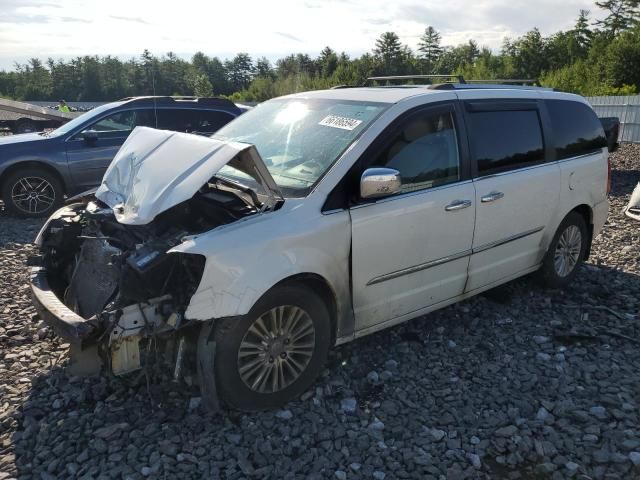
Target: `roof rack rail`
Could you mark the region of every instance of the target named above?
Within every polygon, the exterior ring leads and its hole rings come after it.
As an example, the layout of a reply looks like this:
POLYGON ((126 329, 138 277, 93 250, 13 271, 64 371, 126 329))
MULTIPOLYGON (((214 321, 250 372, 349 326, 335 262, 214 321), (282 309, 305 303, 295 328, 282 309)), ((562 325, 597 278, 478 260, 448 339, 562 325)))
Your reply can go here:
POLYGON ((467 80, 467 83, 474 84, 492 84, 515 85, 520 85, 527 86, 525 85, 537 86, 541 87, 542 86, 539 79, 495 79, 477 80, 467 80))
POLYGON ((440 74, 431 74, 427 75, 409 75, 387 76, 383 76, 369 77, 365 82, 365 86, 368 82, 381 81, 393 81, 423 79, 455 79, 458 83, 462 84, 466 84, 467 82, 462 75, 440 74))
POLYGON ((219 98, 217 97, 208 97, 186 96, 182 96, 160 95, 140 95, 136 96, 125 97, 117 101, 125 101, 147 99, 164 99, 185 100, 193 100, 209 98, 219 98))
POLYGON ((175 104, 177 102, 181 102, 205 105, 236 106, 233 102, 227 99, 218 97, 207 97, 185 96, 136 96, 132 97, 126 97, 117 101, 141 103, 152 102, 159 105, 175 104))

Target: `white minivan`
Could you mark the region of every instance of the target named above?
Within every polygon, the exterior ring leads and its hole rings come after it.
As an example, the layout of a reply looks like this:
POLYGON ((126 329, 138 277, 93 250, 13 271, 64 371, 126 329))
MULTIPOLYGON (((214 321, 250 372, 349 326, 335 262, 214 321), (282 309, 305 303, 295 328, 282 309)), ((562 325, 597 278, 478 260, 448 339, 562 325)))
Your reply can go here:
POLYGON ((282 405, 308 389, 323 367, 330 348, 443 307, 535 271, 548 286, 559 288, 571 281, 607 217, 609 176, 607 142, 599 119, 583 97, 532 87, 446 83, 441 85, 344 88, 295 94, 265 102, 233 121, 210 138, 137 127, 120 150, 96 192, 74 198, 47 221, 37 239, 41 252, 32 271, 32 289, 39 312, 72 342, 74 354, 84 363, 93 351, 101 368, 118 375, 135 370, 150 362, 151 342, 163 341, 177 377, 193 350, 204 398, 213 406, 219 397, 229 406, 249 411, 282 405))

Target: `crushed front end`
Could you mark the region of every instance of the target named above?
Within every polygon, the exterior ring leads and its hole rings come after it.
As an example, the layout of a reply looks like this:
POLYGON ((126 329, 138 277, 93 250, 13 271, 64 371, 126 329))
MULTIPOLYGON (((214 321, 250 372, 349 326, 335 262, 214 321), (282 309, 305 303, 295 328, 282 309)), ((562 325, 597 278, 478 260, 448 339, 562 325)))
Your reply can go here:
POLYGON ((147 225, 128 225, 118 222, 112 208, 95 198, 65 207, 52 216, 36 239, 41 253, 32 260, 31 286, 35 305, 41 316, 61 336, 71 343, 72 366, 78 373, 95 373, 103 367, 118 375, 137 370, 145 363, 145 354, 154 342, 154 351, 161 345, 168 345, 175 368, 179 371, 185 337, 189 336, 190 327, 200 323, 185 320, 184 313, 201 279, 205 264, 205 257, 168 251, 187 236, 198 234, 257 212, 235 192, 208 183, 189 200, 181 203, 162 213, 147 225))
POLYGON ((173 132, 137 127, 129 136, 109 166, 97 191, 69 199, 69 205, 56 212, 47 222, 35 240, 41 251, 32 262, 33 268, 31 282, 34 302, 42 318, 51 324, 56 332, 71 343, 72 368, 77 374, 94 373, 105 368, 118 375, 136 370, 149 363, 150 357, 167 359, 174 365, 174 377, 179 376, 183 358, 207 318, 190 321, 184 315, 203 276, 206 260, 204 256, 176 251, 182 243, 224 225, 280 208, 284 199, 254 146, 173 132))

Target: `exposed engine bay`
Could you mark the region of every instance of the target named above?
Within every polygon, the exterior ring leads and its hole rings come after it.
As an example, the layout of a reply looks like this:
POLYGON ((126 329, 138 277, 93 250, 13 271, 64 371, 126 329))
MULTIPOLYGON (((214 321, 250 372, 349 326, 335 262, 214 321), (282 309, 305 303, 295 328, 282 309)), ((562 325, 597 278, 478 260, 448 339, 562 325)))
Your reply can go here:
MULTIPOLYGON (((166 253, 188 236, 199 234, 263 211, 259 198, 249 189, 219 177, 213 177, 191 198, 161 213, 147 225, 129 225, 118 222, 112 208, 94 197, 72 204, 57 213, 45 227, 40 238, 41 256, 37 262, 45 271, 51 290, 63 304, 95 327, 89 339, 81 340, 86 344, 96 345, 103 365, 107 365, 114 374, 122 374, 141 368, 141 349, 149 340, 169 333, 175 344, 176 333, 188 330, 190 322, 184 319, 184 312, 201 279, 206 259, 198 254, 166 253)), ((181 332, 177 337, 179 346, 184 340, 181 332)))

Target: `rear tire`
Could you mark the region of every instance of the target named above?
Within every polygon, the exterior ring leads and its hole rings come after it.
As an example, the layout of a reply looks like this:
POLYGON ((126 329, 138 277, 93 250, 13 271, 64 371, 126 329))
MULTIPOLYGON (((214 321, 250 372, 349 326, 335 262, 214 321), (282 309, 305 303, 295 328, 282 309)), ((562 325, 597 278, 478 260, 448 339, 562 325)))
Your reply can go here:
POLYGON ((57 176, 42 168, 24 168, 9 174, 2 184, 1 193, 7 212, 13 215, 29 218, 48 216, 62 205, 64 192, 62 184, 57 176))
POLYGON ((542 266, 538 272, 538 278, 542 285, 551 288, 562 288, 568 285, 576 275, 580 265, 583 261, 588 244, 588 229, 584 218, 576 212, 572 212, 567 215, 558 228, 545 255, 542 266))
POLYGON ((210 326, 203 325, 198 344, 198 367, 203 399, 207 405, 215 405, 214 399, 208 398, 217 391, 221 400, 230 407, 245 411, 255 411, 280 407, 299 396, 310 387, 325 365, 331 340, 330 316, 326 306, 320 297, 306 288, 292 284, 279 287, 264 295, 245 316, 217 320, 213 325, 215 344, 208 339, 212 334, 210 326), (213 369, 215 375, 210 374, 213 369))

